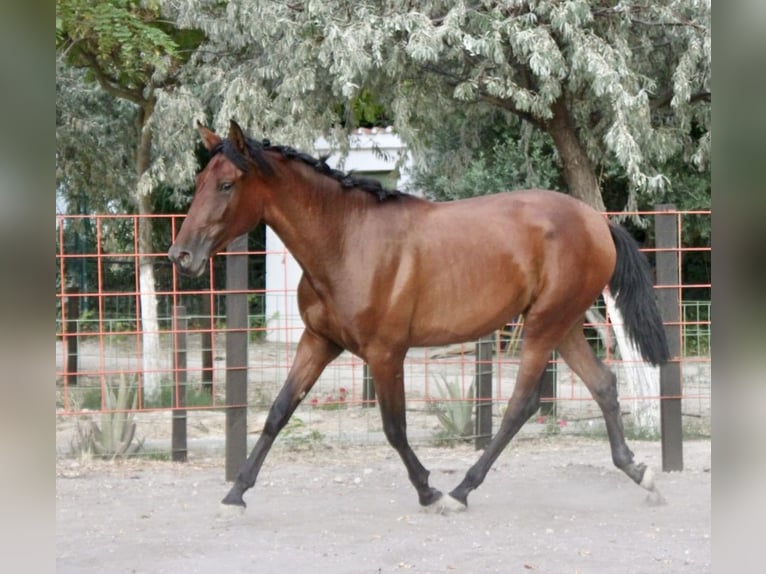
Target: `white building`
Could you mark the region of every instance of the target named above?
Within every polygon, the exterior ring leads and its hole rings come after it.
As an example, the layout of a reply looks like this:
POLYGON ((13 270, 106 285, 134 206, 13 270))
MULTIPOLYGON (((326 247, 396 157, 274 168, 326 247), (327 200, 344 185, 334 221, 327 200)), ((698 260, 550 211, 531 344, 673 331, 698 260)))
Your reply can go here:
MULTIPOLYGON (((332 167, 379 179, 386 188, 406 189, 412 164, 412 160, 401 140, 388 128, 358 129, 351 137, 350 151, 344 159, 323 137, 315 142, 315 151, 317 156, 329 155, 327 163, 332 167), (404 156, 403 165, 397 169, 397 162, 404 156)), ((267 340, 274 341, 297 343, 304 326, 298 311, 296 290, 302 271, 279 237, 268 227, 266 233, 266 302, 267 340)))

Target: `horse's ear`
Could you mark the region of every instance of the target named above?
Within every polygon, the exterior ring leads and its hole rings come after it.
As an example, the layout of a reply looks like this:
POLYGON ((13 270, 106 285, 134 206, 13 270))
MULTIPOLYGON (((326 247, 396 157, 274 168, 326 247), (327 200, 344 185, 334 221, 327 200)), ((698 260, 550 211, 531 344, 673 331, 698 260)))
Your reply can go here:
POLYGON ((240 126, 232 119, 230 122, 230 128, 228 138, 232 143, 237 151, 246 156, 249 155, 247 149, 246 138, 240 126))
POLYGON ((208 128, 202 125, 201 122, 197 121, 197 127, 204 144, 209 151, 211 151, 222 142, 221 138, 208 128))

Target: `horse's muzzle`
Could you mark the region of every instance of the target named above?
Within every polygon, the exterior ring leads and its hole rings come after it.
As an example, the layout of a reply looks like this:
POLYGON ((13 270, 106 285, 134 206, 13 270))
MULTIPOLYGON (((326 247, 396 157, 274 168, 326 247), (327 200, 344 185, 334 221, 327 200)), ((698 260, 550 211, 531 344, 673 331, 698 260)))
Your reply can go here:
POLYGON ((183 249, 176 244, 173 244, 168 251, 168 257, 175 265, 178 271, 184 275, 198 277, 204 272, 207 257, 195 257, 192 251, 183 249))

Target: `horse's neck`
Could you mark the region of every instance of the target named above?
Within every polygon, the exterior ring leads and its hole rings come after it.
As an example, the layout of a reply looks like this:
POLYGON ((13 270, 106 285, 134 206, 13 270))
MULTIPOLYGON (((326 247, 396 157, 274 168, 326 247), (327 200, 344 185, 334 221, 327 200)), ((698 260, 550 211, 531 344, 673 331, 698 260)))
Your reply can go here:
POLYGON ((348 222, 344 222, 344 210, 340 203, 354 200, 342 194, 350 193, 331 183, 321 182, 322 185, 316 186, 298 184, 285 186, 273 192, 269 202, 265 205, 264 220, 280 238, 288 250, 307 273, 317 277, 324 275, 324 271, 335 255, 340 256, 344 242, 346 226, 348 222))

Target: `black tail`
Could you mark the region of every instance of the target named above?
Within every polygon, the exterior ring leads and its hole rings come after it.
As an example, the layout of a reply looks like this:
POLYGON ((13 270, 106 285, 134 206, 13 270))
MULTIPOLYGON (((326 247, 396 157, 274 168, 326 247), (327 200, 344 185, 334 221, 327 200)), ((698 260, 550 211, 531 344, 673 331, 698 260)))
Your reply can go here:
POLYGON ((655 298, 649 262, 639 250, 636 242, 628 232, 621 226, 610 224, 610 230, 616 247, 617 255, 615 270, 609 284, 609 288, 619 310, 622 313, 627 333, 639 349, 644 359, 654 365, 666 363, 670 357, 665 331, 655 298))

